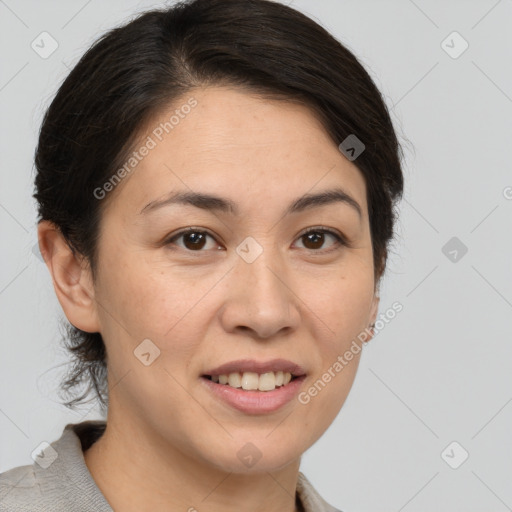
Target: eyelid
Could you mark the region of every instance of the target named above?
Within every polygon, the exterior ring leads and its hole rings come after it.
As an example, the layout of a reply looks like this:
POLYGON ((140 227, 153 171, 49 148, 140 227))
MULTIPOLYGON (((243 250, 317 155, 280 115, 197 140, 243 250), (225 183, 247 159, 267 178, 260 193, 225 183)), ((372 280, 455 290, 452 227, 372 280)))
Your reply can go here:
MULTIPOLYGON (((172 245, 172 242, 182 236, 188 233, 203 233, 207 235, 215 241, 219 246, 220 244, 217 239, 218 237, 206 228, 195 226, 190 226, 185 228, 181 229, 174 233, 166 237, 163 242, 164 246, 172 245)), ((204 252, 206 251, 186 251, 191 253, 195 252, 197 253, 204 252)))
MULTIPOLYGON (((337 247, 325 250, 305 249, 309 252, 313 253, 324 254, 335 250, 342 246, 350 248, 351 244, 345 235, 336 229, 323 226, 313 226, 305 229, 294 239, 297 240, 310 233, 323 233, 332 235, 337 241, 337 247)), ((171 245, 174 240, 188 233, 203 233, 209 236, 218 244, 217 236, 207 229, 205 228, 194 226, 189 226, 178 231, 165 238, 163 244, 166 246, 171 245)), ((190 253, 194 253, 208 252, 201 250, 196 251, 186 251, 190 253)))
POLYGON ((324 226, 315 226, 313 227, 307 228, 297 236, 297 240, 298 239, 312 232, 317 234, 317 232, 331 235, 338 241, 338 246, 331 249, 323 250, 314 250, 312 249, 308 250, 312 253, 316 253, 323 254, 339 249, 339 246, 344 246, 351 249, 352 245, 346 236, 338 230, 324 226))

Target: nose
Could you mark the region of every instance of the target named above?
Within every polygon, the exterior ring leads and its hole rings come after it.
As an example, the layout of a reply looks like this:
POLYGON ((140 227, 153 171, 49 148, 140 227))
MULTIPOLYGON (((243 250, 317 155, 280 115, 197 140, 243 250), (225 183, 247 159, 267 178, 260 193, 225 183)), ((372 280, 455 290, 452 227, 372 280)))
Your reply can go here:
POLYGON ((289 272, 279 256, 269 249, 265 249, 251 264, 242 257, 235 257, 235 267, 229 274, 229 281, 226 285, 227 295, 220 313, 221 322, 226 332, 249 331, 255 337, 264 339, 296 329, 300 321, 300 300, 294 291, 289 272))

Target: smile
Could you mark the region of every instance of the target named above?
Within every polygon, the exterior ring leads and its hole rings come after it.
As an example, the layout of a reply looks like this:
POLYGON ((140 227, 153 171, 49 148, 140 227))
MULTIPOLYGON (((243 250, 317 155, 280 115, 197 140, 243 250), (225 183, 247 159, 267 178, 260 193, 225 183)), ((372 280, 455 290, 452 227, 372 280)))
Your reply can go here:
POLYGON ((276 371, 267 372, 259 374, 255 372, 247 372, 232 372, 228 374, 205 376, 213 382, 248 391, 272 391, 279 387, 286 385, 295 378, 290 372, 276 371))
POLYGON ((281 376, 284 382, 278 386, 275 381, 280 382, 279 372, 269 372, 260 375, 254 373, 246 378, 246 385, 252 389, 243 389, 245 375, 253 372, 235 373, 235 377, 231 374, 222 376, 223 381, 227 380, 225 384, 220 383, 221 374, 218 377, 203 375, 200 380, 205 386, 208 392, 218 401, 246 414, 256 415, 274 412, 293 400, 299 392, 306 375, 294 377, 289 372, 285 382, 285 375, 281 376), (229 384, 230 380, 236 383, 240 382, 240 387, 235 387, 229 384), (263 388, 273 386, 271 390, 258 390, 261 385, 263 388), (268 377, 268 373, 273 374, 268 377), (218 378, 219 382, 214 381, 218 378))

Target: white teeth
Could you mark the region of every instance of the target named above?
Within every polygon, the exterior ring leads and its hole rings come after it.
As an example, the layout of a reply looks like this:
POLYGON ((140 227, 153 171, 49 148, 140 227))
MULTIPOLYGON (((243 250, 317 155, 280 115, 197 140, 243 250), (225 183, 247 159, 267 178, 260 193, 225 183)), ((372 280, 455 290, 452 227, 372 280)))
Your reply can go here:
POLYGON ((260 374, 253 372, 244 372, 242 373, 236 372, 211 377, 211 380, 220 384, 224 384, 234 388, 240 388, 247 390, 271 391, 279 387, 288 384, 292 378, 291 372, 285 372, 279 371, 277 372, 267 372, 260 375, 260 374))
POLYGON ((259 378, 259 382, 258 389, 261 391, 267 391, 275 389, 276 379, 274 372, 263 373, 259 378))
POLYGON ((258 385, 259 377, 257 373, 251 372, 244 372, 242 375, 241 383, 241 387, 245 390, 256 390, 258 389, 258 385))
POLYGON ((228 378, 228 382, 229 386, 233 387, 238 388, 242 387, 242 381, 241 377, 239 373, 230 373, 228 378))

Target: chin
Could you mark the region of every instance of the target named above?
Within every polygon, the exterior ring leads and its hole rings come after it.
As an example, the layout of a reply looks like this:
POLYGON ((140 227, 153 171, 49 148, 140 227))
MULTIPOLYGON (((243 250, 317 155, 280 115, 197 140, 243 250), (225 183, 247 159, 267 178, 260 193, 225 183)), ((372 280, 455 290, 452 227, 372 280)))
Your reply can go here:
POLYGON ((251 441, 249 436, 244 436, 244 440, 240 441, 235 441, 232 439, 221 447, 216 456, 214 453, 209 453, 207 459, 212 465, 221 470, 227 472, 241 474, 252 474, 278 471, 296 462, 300 459, 302 452, 297 451, 297 443, 290 444, 289 446, 285 446, 281 440, 268 435, 268 430, 259 438, 255 438, 251 441))

